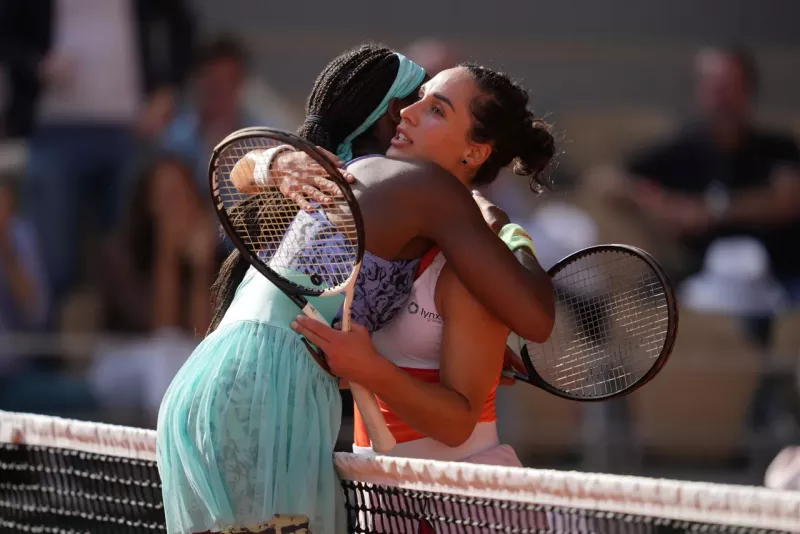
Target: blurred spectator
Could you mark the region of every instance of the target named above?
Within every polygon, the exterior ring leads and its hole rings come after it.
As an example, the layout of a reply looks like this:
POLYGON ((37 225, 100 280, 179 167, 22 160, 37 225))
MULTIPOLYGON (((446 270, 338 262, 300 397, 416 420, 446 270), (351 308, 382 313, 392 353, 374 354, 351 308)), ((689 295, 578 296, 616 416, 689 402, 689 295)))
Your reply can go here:
POLYGON ((146 137, 156 135, 170 118, 176 90, 182 81, 192 46, 192 24, 183 0, 0 0, 0 60, 8 69, 11 94, 6 113, 7 134, 30 137, 30 159, 26 193, 28 210, 40 241, 53 296, 58 301, 77 279, 80 246, 79 218, 90 214, 103 230, 112 226, 119 204, 122 166, 134 146, 136 133, 146 137))
POLYGON ((3 170, 0 174, 0 335, 6 337, 0 345, 0 410, 29 411, 40 413, 77 415, 81 411, 90 410, 94 405, 86 384, 60 375, 43 367, 26 350, 24 343, 20 343, 19 334, 34 332, 43 326, 48 309, 49 302, 37 245, 30 228, 18 215, 16 208, 16 177, 3 170))
POLYGON ((177 88, 181 85, 193 46, 193 29, 190 14, 183 0, 27 0, 23 2, 0 0, 0 61, 8 70, 10 100, 5 111, 6 133, 10 136, 27 136, 43 123, 58 122, 74 123, 117 122, 129 124, 139 119, 138 127, 148 133, 155 133, 166 119, 177 88))
POLYGON ((424 68, 431 77, 435 76, 441 71, 452 68, 462 61, 461 56, 461 52, 452 44, 436 39, 422 39, 414 42, 409 45, 405 51, 405 55, 410 59, 424 68))
POLYGON ((0 328, 5 333, 28 330, 42 326, 47 312, 48 302, 46 288, 37 244, 29 226, 22 221, 16 211, 16 180, 10 175, 0 176, 0 328))
POLYGON ((248 69, 248 59, 242 46, 234 39, 223 37, 205 44, 198 52, 192 75, 190 100, 164 133, 160 144, 163 149, 180 155, 193 166, 195 180, 204 193, 208 188, 208 161, 214 147, 225 137, 236 130, 265 123, 245 110, 243 95, 248 69))
POLYGON ((631 201, 656 225, 659 231, 683 244, 690 255, 683 272, 673 273, 678 280, 699 270, 708 245, 721 236, 748 235, 761 241, 768 253, 772 270, 795 302, 800 299, 800 255, 795 244, 800 231, 800 151, 791 136, 764 131, 754 123, 753 110, 758 87, 758 78, 755 64, 748 54, 738 49, 713 49, 700 52, 696 60, 696 97, 700 113, 700 120, 686 128, 678 137, 667 144, 650 149, 629 162, 628 173, 634 179, 618 181, 612 189, 616 197, 631 201))
POLYGON ((95 352, 95 362, 90 374, 95 393, 105 408, 117 409, 144 410, 154 417, 162 397, 173 376, 191 353, 199 338, 204 335, 211 320, 210 288, 223 257, 217 246, 217 238, 211 216, 205 208, 192 181, 191 169, 176 157, 160 157, 147 167, 135 186, 124 224, 104 248, 99 281, 106 323, 102 327, 111 333, 140 335, 139 341, 107 344, 95 352))
POLYGON ((191 170, 178 157, 158 157, 146 168, 134 187, 123 224, 103 248, 101 267, 98 271, 106 324, 100 325, 106 330, 118 333, 148 333, 161 328, 175 328, 190 334, 204 334, 210 322, 211 309, 209 289, 214 279, 221 255, 216 246, 217 238, 212 217, 205 208, 203 199, 193 184, 191 170))

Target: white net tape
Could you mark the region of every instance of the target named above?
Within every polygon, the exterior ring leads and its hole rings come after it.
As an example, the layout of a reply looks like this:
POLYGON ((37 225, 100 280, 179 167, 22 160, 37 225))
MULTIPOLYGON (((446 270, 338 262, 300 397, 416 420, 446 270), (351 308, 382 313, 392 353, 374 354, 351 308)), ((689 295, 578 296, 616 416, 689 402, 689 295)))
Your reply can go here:
MULTIPOLYGON (((422 491, 609 512, 760 529, 800 532, 800 492, 777 491, 765 488, 667 480, 639 477, 489 466, 387 457, 369 458, 337 453, 335 459, 337 471, 342 479, 422 491)), ((0 412, 0 442, 62 448, 98 454, 150 461, 156 461, 155 435, 153 431, 25 414, 0 412)))

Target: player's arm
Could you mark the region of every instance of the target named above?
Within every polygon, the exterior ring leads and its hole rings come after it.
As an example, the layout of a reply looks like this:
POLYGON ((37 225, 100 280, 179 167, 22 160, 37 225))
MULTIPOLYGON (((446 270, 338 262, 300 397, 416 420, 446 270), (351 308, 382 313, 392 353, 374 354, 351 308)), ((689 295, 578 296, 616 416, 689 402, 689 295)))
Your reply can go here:
MULTIPOLYGON (((525 233, 525 239, 515 239, 511 234, 514 230, 509 217, 505 212, 486 198, 480 192, 472 191, 473 198, 477 203, 486 222, 495 233, 501 234, 506 244, 513 252, 522 265, 531 270, 535 271, 541 268, 535 256, 532 240, 525 233)), ((523 374, 527 372, 522 362, 511 347, 505 346, 505 352, 503 369, 514 370, 523 374)), ((502 375, 500 381, 500 386, 510 386, 516 384, 516 379, 502 375)))
MULTIPOLYGON (((254 194, 266 187, 278 187, 283 195, 291 199, 300 207, 309 208, 308 199, 321 203, 328 203, 331 196, 339 195, 339 187, 330 180, 326 171, 304 152, 295 150, 287 145, 266 149, 259 149, 249 152, 236 163, 230 174, 231 181, 239 192, 245 194, 254 194)), ((344 165, 336 155, 319 148, 339 168, 344 165)), ((353 183, 356 178, 342 169, 342 174, 348 183, 353 183)))
POLYGON ((473 432, 489 394, 498 381, 502 368, 508 329, 488 312, 464 286, 451 270, 446 267, 440 276, 437 288, 437 298, 444 321, 439 384, 426 383, 411 376, 387 362, 388 372, 375 374, 371 384, 366 385, 404 421, 420 433, 452 447, 462 445, 473 432))
POLYGON ((488 396, 498 379, 503 365, 503 355, 508 329, 488 312, 464 286, 452 272, 445 268, 438 282, 437 295, 444 321, 444 330, 439 384, 424 382, 404 371, 378 353, 364 328, 355 326, 352 332, 343 332, 303 316, 298 318, 294 328, 320 347, 325 353, 332 372, 346 380, 360 384, 376 394, 398 417, 422 434, 452 447, 462 445, 473 432, 488 396))
POLYGON ((484 219, 495 234, 499 234, 503 227, 511 222, 510 219, 506 213, 496 205, 490 201, 478 191, 473 190, 472 193, 473 198, 480 209, 484 219))
POLYGON ((487 226, 471 194, 464 186, 443 170, 437 171, 426 165, 408 179, 412 194, 404 195, 410 211, 418 216, 419 234, 437 243, 446 257, 449 265, 464 285, 490 313, 522 337, 535 342, 545 342, 551 333, 555 318, 555 302, 552 281, 533 255, 522 252, 518 253, 525 262, 523 266, 506 244, 487 226))

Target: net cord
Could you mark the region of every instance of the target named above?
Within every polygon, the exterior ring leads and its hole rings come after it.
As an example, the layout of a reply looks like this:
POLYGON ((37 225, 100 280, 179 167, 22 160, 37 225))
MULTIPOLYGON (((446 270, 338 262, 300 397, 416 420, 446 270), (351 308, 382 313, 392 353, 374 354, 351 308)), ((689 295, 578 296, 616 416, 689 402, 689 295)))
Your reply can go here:
MULTIPOLYGON (((366 457, 336 452, 335 465, 341 479, 413 490, 563 507, 744 527, 800 532, 800 492, 788 492, 756 487, 680 481, 639 477, 503 467, 387 457, 366 457)), ((95 423, 81 422, 46 416, 0 412, 0 442, 62 448, 98 454, 150 461, 156 461, 155 431, 95 423)))

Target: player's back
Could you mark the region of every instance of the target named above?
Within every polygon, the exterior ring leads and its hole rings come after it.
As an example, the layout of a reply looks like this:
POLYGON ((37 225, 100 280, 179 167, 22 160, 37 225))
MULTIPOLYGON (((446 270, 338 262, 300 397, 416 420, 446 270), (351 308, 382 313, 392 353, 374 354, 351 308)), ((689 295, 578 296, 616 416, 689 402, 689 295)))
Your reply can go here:
POLYGON ((346 168, 358 179, 352 188, 357 198, 364 218, 367 250, 385 259, 406 259, 419 258, 433 245, 432 241, 419 235, 424 226, 421 218, 432 203, 454 201, 454 194, 468 194, 465 187, 453 176, 438 165, 427 162, 395 159, 381 156, 376 156, 356 160, 346 168))

